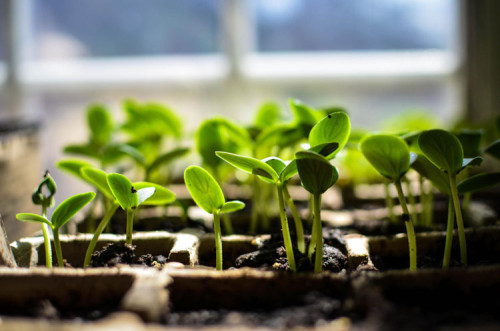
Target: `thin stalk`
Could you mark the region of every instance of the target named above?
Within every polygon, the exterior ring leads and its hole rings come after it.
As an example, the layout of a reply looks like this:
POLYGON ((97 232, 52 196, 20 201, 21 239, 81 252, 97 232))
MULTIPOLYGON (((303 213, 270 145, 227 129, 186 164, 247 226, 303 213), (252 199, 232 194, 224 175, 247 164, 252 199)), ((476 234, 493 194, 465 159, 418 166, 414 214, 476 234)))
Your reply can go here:
POLYGON ((420 200, 419 200, 421 208, 420 210, 421 212, 421 216, 420 221, 421 219, 421 225, 426 226, 428 225, 428 215, 427 210, 428 206, 427 201, 427 195, 424 186, 424 179, 422 176, 418 175, 418 179, 420 195, 420 200))
POLYGON ((126 211, 127 218, 126 219, 126 244, 132 245, 133 222, 134 224, 134 214, 135 210, 131 209, 126 211))
POLYGON ((472 193, 470 192, 468 192, 464 194, 462 202, 462 206, 465 214, 467 215, 469 210, 470 200, 471 202, 472 193))
MULTIPOLYGON (((53 265, 52 258, 52 253, 50 240, 49 233, 49 228, 50 228, 48 224, 43 223, 42 226, 42 232, 44 240, 44 244, 46 260, 46 267, 50 269, 52 268, 52 263, 53 265)), ((46 218, 46 213, 47 207, 44 205, 42 205, 42 216, 46 218)))
POLYGON ((307 220, 310 225, 312 225, 314 224, 313 220, 314 220, 313 206, 314 202, 313 201, 313 196, 311 193, 309 196, 308 203, 308 207, 309 213, 307 219, 307 220))
POLYGON ((448 269, 450 264, 452 245, 453 237, 454 217, 453 202, 451 198, 449 196, 448 213, 447 223, 446 238, 445 247, 443 261, 443 269, 448 269))
POLYGON ((215 237, 216 259, 216 270, 220 271, 223 270, 223 262, 222 245, 221 234, 220 219, 220 215, 219 211, 218 211, 214 213, 214 233, 215 237))
POLYGON ((91 257, 97 243, 99 237, 104 230, 108 224, 111 218, 114 214, 119 206, 119 205, 116 201, 111 207, 107 209, 106 213, 101 221, 98 226, 90 243, 87 249, 85 257, 83 266, 86 267, 90 264, 91 257))
POLYGON ((384 181, 385 197, 386 207, 387 205, 389 216, 390 222, 394 224, 397 223, 396 214, 395 216, 394 209, 394 205, 393 200, 390 194, 389 189, 389 183, 388 181, 384 181))
POLYGON ((294 221, 296 233, 297 241, 297 248, 301 253, 305 253, 305 246, 304 233, 302 221, 298 211, 294 202, 290 195, 286 184, 283 184, 283 191, 285 200, 291 211, 294 221))
POLYGON ((456 175, 449 174, 450 186, 456 216, 456 220, 457 224, 461 259, 461 263, 466 266, 467 264, 467 251, 466 240, 463 221, 462 215, 458 193, 456 185, 456 175))
POLYGON ((253 187, 252 206, 251 219, 249 228, 248 233, 252 234, 256 233, 257 229, 258 217, 258 199, 260 195, 259 189, 258 180, 257 176, 252 176, 253 178, 253 187))
POLYGON ((410 264, 410 270, 417 270, 417 250, 416 239, 412 221, 409 212, 403 192, 400 180, 397 180, 394 182, 398 193, 398 197, 402 208, 403 209, 403 213, 402 217, 405 223, 406 228, 407 232, 409 246, 410 264))
POLYGON ((65 266, 64 265, 61 246, 59 236, 59 229, 53 229, 54 247, 55 245, 56 254, 57 258, 58 266, 63 268, 65 266))
POLYGON ((321 220, 321 194, 313 194, 314 210, 314 219, 316 239, 316 252, 315 256, 314 273, 318 273, 322 271, 323 249, 323 240, 321 220))
POLYGON ((411 212, 410 216, 412 220, 415 225, 419 225, 420 224, 420 220, 417 212, 416 205, 416 200, 411 188, 411 182, 405 177, 404 176, 404 180, 407 192, 408 200, 411 207, 411 212))
POLYGON ((310 242, 308 248, 308 258, 311 263, 312 263, 312 257, 314 253, 316 246, 316 224, 317 223, 313 222, 311 233, 310 242))
POLYGON ((278 184, 277 187, 279 203, 279 208, 281 223, 282 231, 285 247, 287 257, 290 268, 293 272, 296 272, 296 267, 292 243, 289 230, 284 201, 283 194, 283 188, 282 184, 278 184))

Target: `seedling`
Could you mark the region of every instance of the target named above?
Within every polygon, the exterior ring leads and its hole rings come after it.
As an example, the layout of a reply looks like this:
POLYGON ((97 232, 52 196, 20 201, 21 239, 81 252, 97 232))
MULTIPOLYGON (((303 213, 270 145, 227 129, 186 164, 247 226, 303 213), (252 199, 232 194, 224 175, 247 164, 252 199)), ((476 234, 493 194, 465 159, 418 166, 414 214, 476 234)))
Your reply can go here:
POLYGON ((310 151, 301 151, 296 153, 296 162, 299 175, 304 188, 313 195, 313 200, 314 220, 312 234, 309 247, 309 255, 312 255, 312 251, 316 248, 314 268, 315 272, 322 272, 323 244, 323 240, 321 218, 321 196, 327 190, 337 181, 338 177, 337 169, 324 157, 317 153, 310 151))
POLYGON ((59 236, 59 229, 64 225, 81 209, 95 197, 95 192, 89 192, 76 195, 69 198, 62 202, 54 211, 50 220, 45 216, 29 213, 21 213, 16 215, 17 220, 46 224, 52 229, 57 259, 59 267, 64 267, 64 262, 61 247, 59 236))
POLYGON ((196 166, 189 166, 184 173, 184 178, 186 186, 197 205, 207 212, 213 215, 216 253, 216 270, 223 270, 223 263, 222 246, 220 222, 220 215, 224 213, 229 213, 243 209, 246 205, 242 202, 238 200, 226 202, 222 190, 216 181, 207 171, 200 167, 196 166))
POLYGON ((380 174, 392 181, 395 185, 398 193, 398 197, 403 211, 402 218, 405 223, 408 237, 410 260, 410 270, 416 270, 417 266, 417 250, 415 234, 413 225, 401 184, 401 179, 409 169, 412 159, 414 159, 414 153, 410 158, 410 152, 408 147, 404 140, 396 136, 384 134, 367 135, 361 142, 360 147, 361 151, 365 157, 380 174))
MULTIPOLYGON (((50 175, 49 171, 47 170, 44 175, 43 179, 39 185, 35 190, 32 195, 32 202, 36 205, 41 205, 42 209, 41 213, 42 217, 47 217, 47 208, 52 207, 55 203, 54 195, 55 195, 57 189, 56 184, 52 177, 50 175), (48 195, 44 195, 44 191, 48 191, 48 195)), ((46 259, 46 265, 48 268, 52 268, 52 252, 50 243, 49 232, 49 228, 48 224, 42 222, 42 232, 44 240, 44 244, 46 259)))
POLYGON ((418 139, 418 143, 421 150, 428 159, 437 167, 446 174, 447 177, 455 211, 459 238, 461 261, 463 265, 467 265, 467 253, 466 240, 460 203, 457 190, 456 175, 467 166, 480 164, 482 160, 480 157, 470 158, 464 159, 462 146, 456 136, 444 130, 436 129, 423 132, 418 139))
POLYGON ((127 177, 119 174, 107 174, 103 171, 92 167, 84 167, 80 169, 81 175, 85 180, 93 185, 111 201, 100 223, 99 224, 87 249, 84 261, 84 268, 90 264, 91 258, 99 237, 108 224, 111 218, 119 207, 125 210, 127 215, 126 236, 126 243, 132 244, 133 220, 133 215, 138 206, 143 205, 154 205, 158 206, 170 203, 175 200, 175 194, 162 186, 157 184, 146 182, 139 182, 131 183, 127 177))

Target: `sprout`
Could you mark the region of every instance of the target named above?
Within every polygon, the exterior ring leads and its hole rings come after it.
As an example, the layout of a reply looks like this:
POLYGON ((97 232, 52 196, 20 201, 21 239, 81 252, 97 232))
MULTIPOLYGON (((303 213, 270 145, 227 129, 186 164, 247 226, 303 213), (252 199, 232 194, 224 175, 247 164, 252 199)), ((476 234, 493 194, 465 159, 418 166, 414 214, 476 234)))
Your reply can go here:
POLYGON ((45 216, 40 216, 36 214, 28 213, 21 213, 16 215, 17 220, 46 224, 52 229, 57 259, 59 267, 64 267, 64 263, 63 258, 59 236, 59 229, 64 225, 81 209, 92 200, 96 197, 94 192, 89 192, 76 195, 69 198, 62 202, 54 211, 50 220, 45 216))
POLYGON ((383 134, 366 136, 361 142, 360 147, 361 151, 365 157, 380 174, 394 182, 398 193, 398 196, 403 212, 402 218, 405 223, 408 237, 410 258, 410 270, 416 270, 417 266, 417 251, 416 240, 413 225, 401 185, 401 179, 409 169, 414 154, 410 157, 409 149, 404 140, 396 136, 383 134))
POLYGON ((313 200, 314 218, 313 229, 309 247, 309 256, 311 257, 315 246, 316 252, 314 267, 315 272, 322 272, 323 244, 323 240, 321 218, 320 214, 321 210, 321 195, 327 190, 337 181, 338 177, 337 169, 324 157, 317 153, 310 151, 301 151, 296 153, 296 160, 298 172, 301 179, 302 185, 305 189, 313 195, 313 200))
POLYGON ((200 208, 213 215, 214 219, 214 229, 216 253, 216 270, 223 270, 222 242, 221 238, 220 215, 224 213, 230 213, 244 208, 245 204, 238 200, 226 202, 222 190, 216 181, 207 171, 200 167, 196 166, 189 166, 184 173, 185 184, 193 199, 200 208))

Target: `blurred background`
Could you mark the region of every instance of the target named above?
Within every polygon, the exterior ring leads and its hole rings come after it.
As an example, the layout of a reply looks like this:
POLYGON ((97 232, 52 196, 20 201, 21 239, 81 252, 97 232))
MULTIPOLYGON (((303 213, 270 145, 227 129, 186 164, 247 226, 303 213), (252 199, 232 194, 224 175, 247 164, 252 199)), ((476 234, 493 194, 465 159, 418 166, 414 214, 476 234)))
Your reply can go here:
MULTIPOLYGON (((474 34, 485 36, 483 32, 470 28, 472 20, 464 19, 478 10, 480 19, 495 12, 495 1, 469 1, 447 0, 206 0, 153 0, 147 1, 121 0, 0 0, 0 117, 3 121, 21 118, 39 122, 41 126, 39 145, 40 176, 44 169, 54 169, 54 162, 62 156, 62 145, 86 140, 87 134, 84 122, 86 105, 96 102, 106 104, 120 117, 122 99, 132 98, 142 101, 159 101, 168 105, 184 119, 187 130, 192 132, 202 120, 215 114, 226 115, 241 125, 250 122, 256 108, 264 101, 276 101, 287 111, 286 100, 291 96, 317 107, 343 106, 349 111, 353 126, 379 130, 383 120, 409 109, 419 109, 434 116, 442 123, 451 123, 464 116, 470 116, 472 108, 467 97, 470 92, 465 84, 467 51, 465 40, 474 34)), ((62 191, 59 200, 82 189, 70 181, 62 191)), ((68 179, 56 172, 56 180, 60 182, 68 179)))

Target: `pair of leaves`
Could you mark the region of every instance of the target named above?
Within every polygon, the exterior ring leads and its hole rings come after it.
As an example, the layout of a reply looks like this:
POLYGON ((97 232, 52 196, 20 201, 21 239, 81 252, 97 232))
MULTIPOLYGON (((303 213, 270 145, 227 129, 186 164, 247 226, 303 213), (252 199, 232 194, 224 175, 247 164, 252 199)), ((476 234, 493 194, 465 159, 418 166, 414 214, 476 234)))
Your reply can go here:
POLYGON ((381 175, 394 181, 400 179, 409 169, 411 162, 415 160, 416 156, 415 154, 410 154, 408 146, 404 140, 396 136, 387 134, 377 134, 375 135, 369 135, 362 139, 360 145, 360 149, 364 156, 381 175))
POLYGON ((351 126, 349 116, 344 112, 336 112, 328 115, 319 121, 311 130, 309 136, 309 143, 312 148, 326 144, 333 143, 333 142, 337 144, 335 150, 327 154, 325 153, 320 153, 328 159, 333 158, 346 144, 349 138, 351 126))
POLYGON ((210 214, 221 213, 230 213, 244 208, 245 204, 240 201, 232 201, 226 202, 222 190, 219 185, 211 175, 207 171, 200 167, 196 166, 190 166, 185 170, 184 177, 186 186, 196 204, 210 214))
POLYGON ((338 180, 338 171, 326 158, 319 154, 312 151, 300 151, 295 154, 298 172, 303 186, 306 190, 313 194, 322 194, 332 186, 338 180))
POLYGON ((96 197, 94 192, 88 192, 86 193, 82 193, 71 197, 65 200, 55 209, 53 213, 50 221, 46 218, 36 214, 28 213, 22 213, 15 215, 18 220, 31 222, 44 223, 48 224, 52 229, 57 230, 67 223, 75 214, 96 197))
POLYGON ((54 196, 56 192, 57 187, 55 182, 47 170, 42 181, 35 190, 32 195, 32 202, 36 205, 40 205, 48 207, 52 207, 55 202, 54 196), (46 197, 44 194, 44 189, 45 187, 49 194, 46 197))

